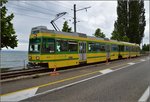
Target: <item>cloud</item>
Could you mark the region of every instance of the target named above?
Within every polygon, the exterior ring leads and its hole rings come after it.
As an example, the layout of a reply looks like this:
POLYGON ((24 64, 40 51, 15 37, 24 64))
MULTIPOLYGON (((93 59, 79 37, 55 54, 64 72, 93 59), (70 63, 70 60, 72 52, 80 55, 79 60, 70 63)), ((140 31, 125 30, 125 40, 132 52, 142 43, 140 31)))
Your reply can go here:
MULTIPOLYGON (((117 6, 117 1, 8 1, 7 6, 9 13, 12 12, 16 15, 15 16, 13 20, 15 30, 19 40, 19 47, 15 48, 16 50, 20 50, 25 49, 23 50, 28 50, 28 45, 30 32, 32 27, 43 25, 43 26, 47 26, 48 29, 53 29, 52 25, 50 23, 51 20, 54 19, 56 14, 62 12, 68 12, 68 14, 59 19, 55 22, 60 29, 62 29, 63 21, 68 20, 69 25, 73 28, 73 9, 73 5, 76 4, 76 8, 79 9, 91 6, 91 8, 87 9, 87 13, 86 10, 78 11, 77 14, 77 21, 81 21, 77 23, 77 32, 81 32, 91 36, 95 31, 98 28, 100 28, 108 38, 111 37, 111 34, 114 28, 114 23, 117 18, 116 8, 117 6), (23 45, 22 47, 20 46, 23 45)), ((148 43, 149 37, 149 1, 145 1, 146 17, 147 24, 146 25, 145 32, 144 43, 148 43)))

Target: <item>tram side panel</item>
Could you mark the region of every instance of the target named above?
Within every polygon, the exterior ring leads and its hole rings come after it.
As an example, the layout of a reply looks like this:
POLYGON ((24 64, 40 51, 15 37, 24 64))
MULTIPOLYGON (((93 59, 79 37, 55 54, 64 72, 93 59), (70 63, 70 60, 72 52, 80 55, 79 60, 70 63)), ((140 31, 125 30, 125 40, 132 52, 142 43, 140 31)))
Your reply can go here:
POLYGON ((69 66, 78 65, 79 63, 78 47, 78 42, 74 40, 62 39, 56 39, 55 42, 55 49, 56 49, 54 57, 54 61, 52 61, 48 63, 50 69, 51 68, 57 68, 69 66))
POLYGON ((111 58, 109 59, 113 60, 118 59, 119 53, 119 46, 116 44, 111 44, 111 58))
POLYGON ((107 57, 105 48, 106 44, 105 43, 95 42, 91 42, 93 41, 89 42, 86 43, 88 43, 87 46, 87 63, 93 63, 97 62, 106 61, 106 55, 107 57))

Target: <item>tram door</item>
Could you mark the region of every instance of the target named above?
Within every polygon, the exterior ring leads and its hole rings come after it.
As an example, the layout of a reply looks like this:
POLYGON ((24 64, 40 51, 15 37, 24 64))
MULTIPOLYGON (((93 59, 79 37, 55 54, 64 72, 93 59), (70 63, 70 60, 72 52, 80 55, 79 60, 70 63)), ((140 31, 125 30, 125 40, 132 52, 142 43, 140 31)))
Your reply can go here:
POLYGON ((86 42, 79 42, 79 60, 82 61, 86 61, 87 57, 86 56, 86 42))
POLYGON ((110 49, 111 47, 108 43, 106 46, 106 58, 109 59, 110 59, 110 49))

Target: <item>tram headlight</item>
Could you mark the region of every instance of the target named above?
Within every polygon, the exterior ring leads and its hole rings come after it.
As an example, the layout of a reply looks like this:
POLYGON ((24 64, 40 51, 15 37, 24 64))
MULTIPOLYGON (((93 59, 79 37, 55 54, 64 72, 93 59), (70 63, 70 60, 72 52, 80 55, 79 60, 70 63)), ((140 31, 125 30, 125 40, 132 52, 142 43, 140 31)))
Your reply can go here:
POLYGON ((36 60, 39 60, 41 58, 38 56, 36 56, 36 60))

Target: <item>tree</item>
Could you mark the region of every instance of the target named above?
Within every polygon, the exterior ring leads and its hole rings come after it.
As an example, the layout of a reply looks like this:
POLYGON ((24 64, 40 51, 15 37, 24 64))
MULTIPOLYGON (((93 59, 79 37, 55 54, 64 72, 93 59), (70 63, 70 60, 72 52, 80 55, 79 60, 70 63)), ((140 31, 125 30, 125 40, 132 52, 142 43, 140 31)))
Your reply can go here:
POLYGON ((139 44, 138 38, 139 40, 139 10, 138 3, 139 5, 138 1, 129 1, 129 24, 127 36, 130 38, 130 42, 133 43, 138 43, 139 44))
POLYGON ((117 29, 116 25, 117 27, 117 22, 115 22, 114 27, 115 25, 114 31, 110 34, 112 35, 111 39, 121 41, 122 39, 120 38, 122 38, 118 32, 117 29))
POLYGON ((2 31, 1 38, 1 48, 0 49, 6 47, 7 48, 11 47, 9 48, 15 49, 13 48, 17 47, 18 42, 17 37, 15 34, 15 33, 12 22, 11 22, 14 17, 13 13, 7 16, 8 15, 6 15, 8 10, 7 9, 5 6, 5 5, 7 2, 7 0, 1 0, 1 20, 0 18, 1 24, 1 33, 2 31))
POLYGON ((118 16, 116 21, 115 22, 114 27, 114 31, 118 33, 113 33, 112 32, 112 37, 110 38, 114 39, 117 36, 118 36, 119 40, 123 41, 124 40, 123 37, 126 36, 129 38, 129 42, 134 43, 140 44, 142 40, 142 39, 144 36, 145 25, 146 25, 145 17, 144 0, 118 0, 117 13, 118 16), (114 34, 118 34, 116 35, 114 34))
POLYGON ((127 9, 127 0, 118 0, 117 10, 117 14, 118 16, 116 21, 115 22, 114 27, 114 31, 113 31, 111 39, 122 41, 123 41, 123 38, 121 37, 126 36, 127 30, 127 20, 128 22, 127 14, 128 16, 127 9))
POLYGON ((65 32, 71 32, 72 30, 71 26, 70 28, 67 21, 65 21, 63 25, 63 27, 62 31, 65 32))
POLYGON ((150 44, 146 44, 148 45, 144 44, 142 47, 142 50, 145 51, 150 51, 150 44))
POLYGON ((144 36, 144 32, 146 24, 145 15, 144 2, 144 0, 141 0, 139 4, 139 9, 140 7, 139 12, 139 43, 141 43, 144 36))
POLYGON ((129 39, 126 35, 122 37, 122 41, 127 42, 129 42, 129 39))
POLYGON ((104 38, 105 38, 105 34, 103 32, 102 33, 100 28, 97 28, 94 34, 95 37, 104 38))

